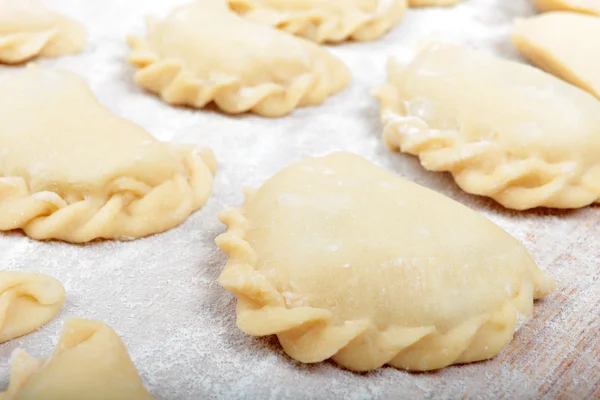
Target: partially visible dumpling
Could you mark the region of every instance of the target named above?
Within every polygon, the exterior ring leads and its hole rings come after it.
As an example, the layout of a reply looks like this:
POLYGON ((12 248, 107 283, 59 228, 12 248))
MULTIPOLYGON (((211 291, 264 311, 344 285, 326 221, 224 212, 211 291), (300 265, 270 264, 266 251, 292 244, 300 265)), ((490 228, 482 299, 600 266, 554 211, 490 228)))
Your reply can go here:
POLYGON ((6 271, 0 271, 0 343, 31 333, 53 319, 61 308, 65 298, 65 291, 62 285, 55 279, 45 275, 6 271))
POLYGON ((24 62, 37 56, 48 57, 55 57, 80 52, 85 46, 87 34, 84 27, 77 22, 45 7, 43 3, 38 0, 0 0, 0 63, 12 64, 24 62))
POLYGON ((348 40, 369 41, 378 39, 399 23, 403 17, 407 6, 406 0, 309 0, 297 1, 275 0, 227 0, 230 8, 251 22, 267 25, 319 43, 337 43, 348 40))
POLYGON ((129 240, 165 231, 179 225, 192 213, 204 205, 210 195, 216 163, 212 152, 192 146, 158 141, 145 129, 115 114, 100 104, 83 78, 66 70, 41 68, 32 65, 23 72, 0 83, 0 141, 4 150, 0 165, 0 231, 21 229, 32 238, 40 240, 57 239, 75 243, 83 243, 99 238, 129 240))
POLYGON ((0 392, 0 400, 110 400, 151 400, 152 398, 143 386, 136 370, 121 339, 108 325, 97 321, 81 319, 71 319, 66 322, 54 354, 48 358, 39 360, 33 358, 20 349, 14 351, 12 357, 12 368, 9 386, 5 392, 0 392))
POLYGON ((600 0, 532 0, 535 5, 539 10, 544 12, 551 11, 564 11, 577 12, 587 14, 591 14, 600 15, 600 0))
POLYGON ((584 15, 571 12, 550 12, 517 21, 512 32, 512 41, 525 57, 538 67, 562 79, 587 91, 600 99, 600 16, 584 15))

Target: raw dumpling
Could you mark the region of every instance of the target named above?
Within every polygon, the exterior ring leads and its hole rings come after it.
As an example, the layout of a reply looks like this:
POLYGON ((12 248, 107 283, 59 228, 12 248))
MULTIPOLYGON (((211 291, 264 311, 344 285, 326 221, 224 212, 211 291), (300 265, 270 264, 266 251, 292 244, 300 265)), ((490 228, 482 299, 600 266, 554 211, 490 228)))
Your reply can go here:
POLYGON ((101 322, 82 319, 71 319, 66 322, 54 354, 50 358, 39 360, 33 358, 21 349, 14 350, 11 361, 12 367, 9 386, 6 392, 0 392, 0 400, 65 400, 69 399, 86 400, 152 400, 151 396, 145 389, 122 341, 109 326, 101 322))
POLYGON ((86 31, 79 23, 48 9, 38 0, 0 0, 0 63, 13 64, 22 62, 38 56, 53 57, 79 52, 83 50, 86 40, 86 31))
POLYGON ((426 47, 409 66, 402 66, 392 60, 388 67, 388 83, 374 92, 381 102, 381 117, 385 127, 384 139, 392 149, 419 156, 422 166, 431 171, 450 171, 458 185, 467 192, 491 197, 506 207, 521 210, 540 206, 562 208, 582 207, 597 201, 600 195, 600 102, 591 95, 536 68, 510 61, 501 60, 480 52, 448 44, 434 44, 426 47))
POLYGON ((294 0, 290 1, 282 0, 228 0, 230 7, 235 11, 250 21, 277 28, 296 35, 301 36, 319 43, 328 42, 338 43, 349 39, 362 41, 375 40, 382 36, 399 22, 403 17, 406 7, 406 0, 294 0))
POLYGON ((408 0, 410 8, 411 7, 426 7, 435 6, 433 7, 440 6, 451 6, 456 4, 460 0, 408 0))
POLYGON ((540 11, 560 11, 558 10, 600 15, 600 0, 533 0, 533 2, 540 11))
POLYGON ((23 229, 28 236, 37 239, 58 239, 71 242, 86 242, 98 238, 135 238, 167 230, 177 225, 205 203, 211 191, 214 160, 212 153, 200 154, 196 148, 159 142, 142 128, 112 113, 100 105, 83 79, 70 72, 30 67, 27 71, 0 84, 0 139, 3 149, 0 153, 0 230, 23 229))
POLYGON ((317 45, 280 31, 244 20, 228 9, 225 0, 197 1, 176 9, 164 21, 149 20, 147 38, 130 37, 129 42, 133 52, 127 60, 140 69, 135 75, 135 81, 148 90, 161 96, 163 100, 174 105, 184 105, 201 108, 213 101, 225 112, 235 114, 250 111, 264 116, 273 117, 283 116, 299 106, 317 105, 323 102, 326 97, 343 89, 349 81, 349 72, 342 62, 317 45))
POLYGON ((53 319, 61 308, 65 299, 65 292, 63 286, 55 279, 44 275, 7 271, 0 271, 0 343, 28 334, 36 330, 53 319))
POLYGON ((359 371, 371 370, 386 364, 410 370, 431 370, 457 363, 465 363, 492 358, 511 341, 518 322, 532 315, 533 299, 549 294, 556 287, 553 278, 538 268, 526 251, 516 240, 481 215, 437 193, 397 177, 357 156, 345 153, 335 153, 324 157, 307 159, 284 169, 269 180, 257 191, 248 191, 244 206, 223 212, 219 217, 230 229, 216 239, 220 248, 229 255, 229 260, 219 279, 220 285, 237 295, 237 325, 246 333, 256 336, 276 334, 285 351, 300 362, 313 363, 331 358, 346 368, 359 371))
POLYGON ((529 19, 517 21, 512 34, 512 41, 525 57, 541 68, 591 93, 600 99, 600 17, 579 14, 567 12, 554 12, 539 15, 529 19))

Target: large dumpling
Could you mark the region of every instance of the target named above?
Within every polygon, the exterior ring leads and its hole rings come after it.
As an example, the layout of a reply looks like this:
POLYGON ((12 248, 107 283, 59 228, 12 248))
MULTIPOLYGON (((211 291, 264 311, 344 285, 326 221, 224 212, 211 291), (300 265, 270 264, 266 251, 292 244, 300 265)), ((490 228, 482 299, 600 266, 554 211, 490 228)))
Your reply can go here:
POLYGON ((229 261, 219 279, 221 285, 237 296, 237 325, 246 333, 257 336, 276 334, 286 352, 299 361, 311 363, 330 359, 352 370, 365 371, 387 364, 411 370, 432 370, 456 363, 464 363, 492 358, 510 342, 519 322, 532 314, 533 300, 554 291, 554 279, 538 267, 521 244, 487 219, 459 203, 394 175, 354 155, 336 152, 328 156, 304 160, 282 170, 256 191, 249 191, 244 206, 222 212, 221 219, 229 228, 216 242, 229 256, 229 261))

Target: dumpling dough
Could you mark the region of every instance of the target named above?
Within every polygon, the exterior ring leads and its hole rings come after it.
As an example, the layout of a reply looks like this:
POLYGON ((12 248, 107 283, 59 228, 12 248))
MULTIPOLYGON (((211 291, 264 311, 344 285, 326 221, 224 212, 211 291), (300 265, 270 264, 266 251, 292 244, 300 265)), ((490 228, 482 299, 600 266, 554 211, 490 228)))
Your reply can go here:
POLYGON ((349 81, 349 72, 342 62, 317 45, 280 31, 244 20, 228 9, 225 0, 197 1, 189 5, 177 8, 164 21, 149 20, 147 38, 131 37, 128 42, 133 50, 128 61, 140 69, 135 75, 135 81, 146 89, 161 96, 163 100, 174 105, 184 105, 201 108, 213 101, 226 113, 236 114, 250 111, 268 117, 283 116, 299 106, 317 105, 323 102, 326 97, 343 89, 349 81))
POLYGON ((597 201, 600 193, 600 102, 589 94, 533 67, 495 58, 484 53, 448 44, 433 44, 424 48, 410 65, 402 66, 392 60, 388 67, 388 82, 374 93, 381 100, 381 115, 384 126, 384 139, 392 149, 419 156, 422 165, 430 171, 450 171, 458 185, 467 192, 491 197, 506 207, 521 210, 540 206, 562 208, 582 207, 597 201))
POLYGON ((38 0, 0 0, 0 63, 13 64, 22 62, 38 56, 47 57, 56 57, 82 51, 86 41, 86 31, 79 23, 48 9, 38 0))
POLYGON ((0 271, 0 343, 31 333, 53 319, 62 307, 65 299, 65 292, 63 286, 55 279, 45 275, 6 271, 0 271))
POLYGON ((159 142, 139 126, 115 115, 100 105, 83 79, 70 72, 32 67, 22 74, 0 84, 0 141, 4 151, 0 151, 0 230, 23 229, 28 236, 37 239, 58 239, 71 242, 85 242, 98 238, 131 239, 163 231, 178 225, 206 202, 211 190, 214 161, 212 153, 200 154, 196 148, 159 142))
POLYGON ((533 2, 540 11, 560 11, 558 10, 600 15, 600 0, 533 0, 533 2))
POLYGON ((244 332, 257 336, 276 334, 285 351, 300 362, 314 363, 330 358, 346 368, 359 371, 371 370, 386 364, 410 370, 431 370, 457 363, 464 363, 491 358, 511 341, 518 321, 532 314, 533 299, 550 293, 556 287, 553 278, 538 268, 526 251, 516 240, 481 215, 439 194, 397 177, 357 156, 345 153, 335 153, 324 157, 307 159, 284 169, 269 180, 257 191, 248 191, 244 206, 223 212, 219 217, 230 229, 216 240, 230 258, 219 280, 220 284, 238 297, 237 323, 244 332))
POLYGON ((101 322, 82 319, 71 319, 66 322, 54 354, 50 358, 43 360, 34 359, 21 349, 14 350, 11 361, 12 367, 9 386, 6 392, 0 392, 0 400, 64 400, 68 399, 87 400, 152 400, 151 396, 145 389, 122 341, 109 326, 101 322))
POLYGON ((411 7, 427 7, 434 6, 432 7, 441 6, 452 6, 458 3, 459 0, 408 0, 410 8, 411 7))
POLYGON ((282 0, 228 0, 230 7, 250 21, 274 27, 319 43, 328 42, 338 43, 349 39, 363 41, 375 40, 382 36, 399 22, 403 17, 406 7, 406 0, 294 0, 290 1, 282 0))
POLYGON ((591 93, 600 99, 600 17, 564 12, 546 13, 535 17, 517 22, 512 34, 512 41, 525 57, 541 68, 591 93))

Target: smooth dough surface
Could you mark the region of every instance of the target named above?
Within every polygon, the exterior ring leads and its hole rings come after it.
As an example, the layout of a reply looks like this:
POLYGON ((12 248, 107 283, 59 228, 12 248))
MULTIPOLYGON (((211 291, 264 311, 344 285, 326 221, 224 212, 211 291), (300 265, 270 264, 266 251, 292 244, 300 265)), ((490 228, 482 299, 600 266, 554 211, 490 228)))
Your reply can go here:
POLYGON ((511 341, 517 324, 532 314, 533 299, 547 294, 555 288, 554 278, 538 268, 526 251, 516 240, 481 215, 444 196, 405 180, 353 154, 336 153, 323 157, 303 160, 286 168, 267 181, 258 191, 248 191, 244 206, 224 211, 219 217, 230 229, 216 240, 230 258, 219 280, 220 284, 238 297, 237 325, 248 334, 258 336, 276 334, 285 351, 300 362, 314 363, 330 358, 350 370, 367 371, 387 364, 411 370, 432 370, 456 363, 464 363, 491 358, 511 341))
POLYGON ((591 14, 600 15, 600 0, 532 0, 535 5, 539 10, 544 12, 551 11, 567 11, 591 14))
POLYGON ((84 242, 99 238, 135 238, 170 229, 185 220, 190 213, 202 206, 210 194, 214 164, 212 153, 201 154, 196 148, 159 142, 142 128, 114 114, 99 104, 84 80, 71 72, 31 67, 26 72, 0 83, 0 141, 3 145, 0 155, 0 230, 23 229, 28 236, 37 239, 59 239, 72 242, 84 242))
POLYGON ((0 392, 0 400, 151 400, 152 398, 142 385, 138 373, 129 356, 126 347, 116 333, 107 325, 101 322, 82 319, 71 319, 66 322, 55 351, 51 358, 38 360, 28 355, 25 351, 18 349, 13 352, 11 363, 12 367, 9 386, 5 392, 0 392))
POLYGON ((45 275, 8 271, 0 271, 0 343, 28 334, 36 330, 54 318, 61 308, 65 298, 65 292, 63 286, 55 279, 45 275))
POLYGON ((343 63, 318 45, 275 29, 247 21, 237 15, 227 7, 225 0, 199 1, 177 8, 163 21, 149 19, 147 37, 129 37, 129 44, 133 51, 127 60, 139 69, 135 75, 135 81, 151 92, 159 94, 164 101, 174 105, 184 105, 201 108, 213 101, 223 112, 235 114, 250 111, 264 116, 273 117, 283 116, 297 107, 321 104, 326 97, 343 89, 349 83, 349 72, 343 63))
POLYGON ((82 25, 45 7, 43 3, 38 0, 0 0, 0 63, 13 64, 23 62, 38 56, 49 57, 56 57, 82 51, 85 46, 86 38, 86 32, 82 25))
POLYGON ((320 43, 328 42, 337 43, 348 40, 368 41, 378 39, 400 22, 406 9, 406 0, 258 0, 228 0, 229 6, 247 20, 280 29, 285 31, 311 40, 320 43))
POLYGON ((533 63, 546 71, 591 93, 600 99, 600 17, 566 12, 551 12, 523 20, 517 21, 512 33, 512 41, 525 57, 533 63))
POLYGON ((462 189, 469 193, 491 197, 506 207, 521 210, 542 206, 560 208, 578 208, 596 202, 600 196, 600 103, 590 94, 534 67, 492 57, 488 54, 449 44, 434 44, 426 46, 409 66, 398 65, 392 58, 388 67, 388 82, 374 92, 381 102, 381 116, 384 127, 384 139, 392 149, 418 156, 425 169, 436 171, 449 171, 462 189))
POLYGON ((409 6, 412 7, 427 7, 448 6, 452 6, 458 3, 461 0, 408 0, 409 6))

